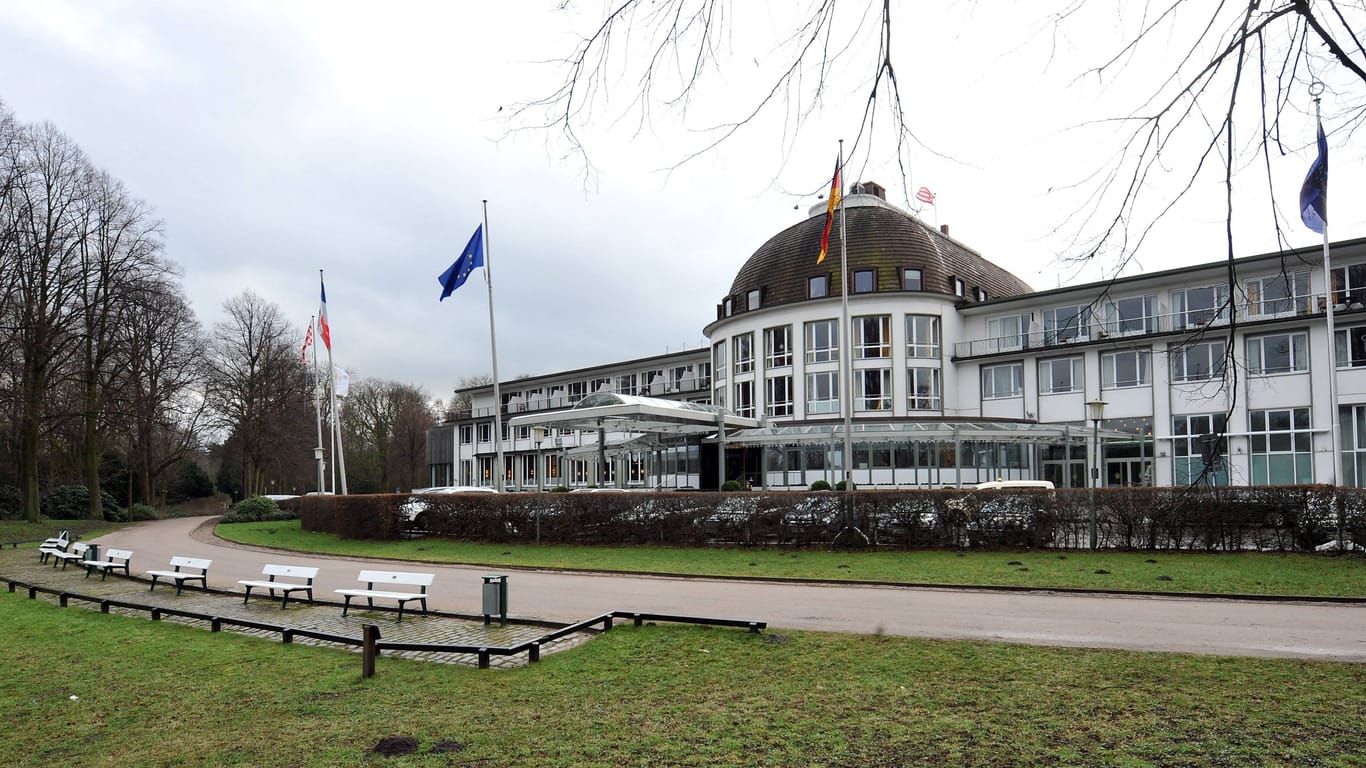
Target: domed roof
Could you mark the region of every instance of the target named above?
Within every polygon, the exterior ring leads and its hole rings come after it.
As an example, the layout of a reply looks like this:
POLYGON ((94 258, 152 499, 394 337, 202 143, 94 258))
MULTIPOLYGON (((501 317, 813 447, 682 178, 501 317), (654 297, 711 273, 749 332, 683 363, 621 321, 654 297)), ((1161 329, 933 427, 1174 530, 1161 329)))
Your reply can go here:
MULTIPOLYGON (((953 278, 963 280, 965 298, 980 295, 973 289, 983 289, 989 299, 1030 293, 1034 290, 1022 280, 933 228, 871 194, 851 194, 844 199, 844 212, 849 270, 875 268, 877 292, 902 291, 903 268, 921 269, 922 291, 954 296, 953 278)), ((840 295, 840 229, 838 216, 832 228, 827 257, 821 265, 816 264, 825 218, 822 205, 820 212, 772 237, 749 258, 736 275, 729 296, 737 297, 736 310, 744 311, 746 293, 759 288, 763 308, 807 299, 808 278, 826 273, 830 278, 829 291, 832 296, 840 295)))

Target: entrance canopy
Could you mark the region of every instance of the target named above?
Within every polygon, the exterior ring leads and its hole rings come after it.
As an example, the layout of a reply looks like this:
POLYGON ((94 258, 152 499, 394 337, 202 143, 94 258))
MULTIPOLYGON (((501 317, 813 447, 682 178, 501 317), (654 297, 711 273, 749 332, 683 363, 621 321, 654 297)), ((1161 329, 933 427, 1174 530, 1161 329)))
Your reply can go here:
POLYGON ((656 398, 612 393, 598 393, 585 397, 569 409, 554 412, 526 414, 510 418, 509 427, 539 427, 584 430, 603 429, 607 431, 644 434, 667 434, 681 436, 715 433, 718 428, 748 430, 760 428, 758 419, 738 416, 723 407, 656 398))

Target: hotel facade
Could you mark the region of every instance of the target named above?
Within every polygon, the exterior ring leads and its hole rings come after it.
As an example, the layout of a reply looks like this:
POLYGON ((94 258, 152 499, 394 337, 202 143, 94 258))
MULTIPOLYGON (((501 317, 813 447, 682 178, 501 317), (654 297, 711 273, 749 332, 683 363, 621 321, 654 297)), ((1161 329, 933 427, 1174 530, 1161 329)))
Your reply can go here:
POLYGON ((853 458, 847 474, 859 488, 955 488, 995 479, 1047 479, 1062 487, 1141 485, 1366 484, 1366 239, 1332 243, 1328 275, 1320 245, 1039 292, 957 240, 888 203, 880 186, 864 182, 850 187, 824 263, 817 264, 826 206, 769 239, 744 262, 704 331, 710 347, 502 382, 497 403, 492 385, 466 390, 471 408, 427 435, 432 485, 497 485, 500 446, 505 490, 589 487, 717 489, 728 479, 754 488, 804 490, 816 481, 845 479, 846 413, 853 458))

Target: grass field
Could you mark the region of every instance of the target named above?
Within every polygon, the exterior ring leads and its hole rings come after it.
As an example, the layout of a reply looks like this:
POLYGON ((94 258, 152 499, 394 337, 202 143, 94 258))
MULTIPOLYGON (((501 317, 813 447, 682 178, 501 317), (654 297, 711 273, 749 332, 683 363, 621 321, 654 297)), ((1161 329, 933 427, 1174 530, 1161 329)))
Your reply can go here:
POLYGON ((508 567, 513 566, 703 575, 911 583, 1157 591, 1193 593, 1366 597, 1366 562, 1361 557, 1271 553, 1061 552, 1054 550, 1010 551, 844 551, 747 548, 591 547, 475 544, 435 538, 382 542, 342 540, 333 535, 301 531, 299 521, 218 525, 218 535, 240 542, 299 551, 508 567))
POLYGON ((0 625, 6 627, 5 674, 0 676, 0 712, 6 713, 5 764, 11 766, 685 766, 1366 766, 1360 727, 1366 716, 1366 665, 1101 651, 810 633, 760 636, 739 631, 676 626, 620 627, 585 645, 517 670, 490 670, 381 658, 375 678, 362 679, 359 656, 344 651, 271 642, 28 600, 23 595, 0 592, 0 625), (386 736, 414 737, 419 754, 381 759, 370 752, 386 736))

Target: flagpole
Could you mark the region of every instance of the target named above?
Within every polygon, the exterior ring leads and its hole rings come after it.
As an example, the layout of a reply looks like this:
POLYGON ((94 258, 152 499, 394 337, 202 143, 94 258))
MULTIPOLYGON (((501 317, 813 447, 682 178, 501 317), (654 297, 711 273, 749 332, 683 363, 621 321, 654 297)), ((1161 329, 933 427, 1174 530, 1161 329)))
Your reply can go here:
MULTIPOLYGON (((845 349, 841 357, 841 364, 846 392, 842 398, 844 438, 843 444, 844 458, 845 492, 853 491, 852 462, 852 417, 854 392, 852 359, 853 353, 853 335, 849 317, 848 296, 847 240, 846 235, 845 198, 844 190, 840 190, 840 202, 841 276, 842 312, 841 316, 845 349)), ((843 184, 843 141, 841 138, 839 152, 840 180, 843 184)))
MULTIPOLYGON (((1337 370, 1335 324, 1334 312, 1335 296, 1330 255, 1330 242, 1327 215, 1323 219, 1323 229, 1322 252, 1325 274, 1325 283, 1327 290, 1326 315, 1326 325, 1329 353, 1328 379, 1329 403, 1331 471, 1329 485, 1337 485, 1339 476, 1340 443, 1337 386, 1337 370)), ((1322 84, 1316 81, 1309 86, 1315 104, 1316 118, 1316 139, 1322 130, 1321 115, 1321 94, 1324 88, 1322 84)), ((1327 185, 1327 170, 1325 166, 1323 195, 1326 199, 1327 185)), ((1326 200, 1324 206, 1326 214, 1326 200)))
POLYGON ((504 451, 502 437, 501 393, 497 361, 493 295, 491 271, 491 252, 487 210, 487 200, 482 200, 484 224, 483 237, 485 275, 488 292, 490 343, 492 366, 495 423, 496 475, 494 488, 499 491, 504 490, 504 451))
MULTIPOLYGON (((327 352, 330 387, 330 399, 334 464, 334 475, 333 490, 336 491, 336 474, 340 475, 341 495, 347 495, 346 473, 344 459, 344 450, 340 436, 340 422, 336 391, 336 372, 330 343, 327 343, 327 352)), ((323 283, 323 270, 319 269, 321 286, 323 283)))
MULTIPOLYGON (((313 400, 315 407, 315 419, 317 440, 314 452, 317 480, 317 489, 320 493, 326 490, 325 482, 322 433, 321 395, 316 350, 317 346, 315 342, 312 346, 313 368, 313 400)), ((310 334, 316 334, 317 316, 311 317, 310 326, 310 334)))

